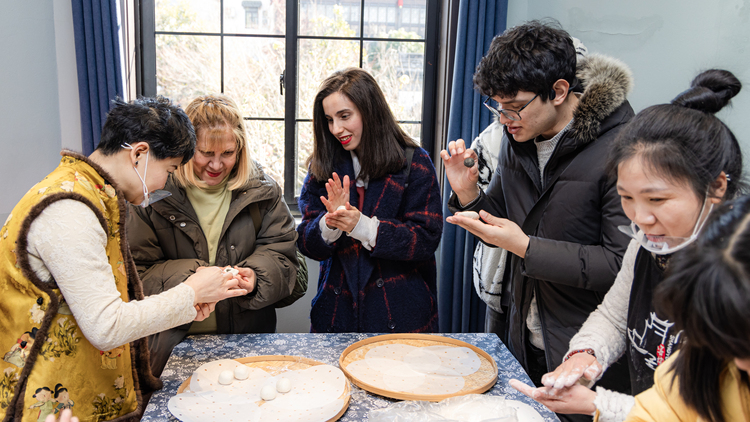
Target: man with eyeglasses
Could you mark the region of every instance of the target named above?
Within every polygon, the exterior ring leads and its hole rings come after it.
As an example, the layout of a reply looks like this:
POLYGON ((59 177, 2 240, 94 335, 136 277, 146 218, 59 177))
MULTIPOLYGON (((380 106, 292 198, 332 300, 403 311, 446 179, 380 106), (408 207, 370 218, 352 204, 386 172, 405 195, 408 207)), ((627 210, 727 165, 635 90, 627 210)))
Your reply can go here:
MULTIPOLYGON (((504 128, 504 139, 499 150, 498 164, 489 186, 483 191, 477 185, 478 175, 477 166, 466 167, 463 160, 477 156, 462 140, 451 141, 441 155, 453 193, 448 203, 451 211, 479 211, 480 221, 459 215, 448 217, 447 221, 465 228, 486 243, 509 251, 503 283, 502 301, 505 314, 488 309, 486 329, 500 336, 537 386, 541 386, 541 377, 561 364, 567 352, 569 341, 613 284, 629 240, 616 227, 628 223, 613 182, 604 171, 608 145, 634 113, 626 98, 632 84, 631 70, 617 60, 593 54, 577 62, 575 48, 569 34, 556 25, 534 21, 510 29, 493 40, 487 54, 481 61, 474 76, 475 87, 486 99, 484 104, 504 128)), ((629 385, 626 365, 617 363, 598 384, 618 391, 627 392, 629 385)), ((592 420, 582 415, 559 415, 562 420, 592 420)))

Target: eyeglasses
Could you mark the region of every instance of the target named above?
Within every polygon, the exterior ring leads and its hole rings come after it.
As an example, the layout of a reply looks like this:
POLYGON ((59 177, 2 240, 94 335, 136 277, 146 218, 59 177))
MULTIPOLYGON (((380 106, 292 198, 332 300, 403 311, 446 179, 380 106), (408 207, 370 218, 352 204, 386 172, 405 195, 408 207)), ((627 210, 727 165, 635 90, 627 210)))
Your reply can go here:
POLYGON ((488 103, 491 99, 489 96, 482 104, 486 107, 499 119, 501 118, 501 115, 513 121, 518 121, 522 120, 520 114, 532 101, 537 98, 539 94, 537 94, 530 100, 518 110, 504 109, 498 109, 488 103))

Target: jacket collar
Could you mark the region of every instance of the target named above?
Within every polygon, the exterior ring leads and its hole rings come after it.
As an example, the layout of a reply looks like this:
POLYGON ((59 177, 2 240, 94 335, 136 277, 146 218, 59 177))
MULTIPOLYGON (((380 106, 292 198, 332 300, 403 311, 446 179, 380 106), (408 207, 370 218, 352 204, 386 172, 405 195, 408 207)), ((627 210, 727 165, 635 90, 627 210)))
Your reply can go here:
MULTIPOLYGON (((250 179, 243 187, 232 192, 232 199, 226 220, 228 223, 232 220, 236 214, 251 203, 266 200, 274 197, 274 190, 276 185, 271 177, 263 172, 262 167, 258 164, 259 173, 258 177, 250 179)), ((186 215, 191 218, 194 222, 198 223, 198 217, 188 199, 185 191, 177 182, 173 176, 170 176, 165 185, 164 189, 172 193, 172 195, 160 201, 150 205, 156 212, 166 217, 176 211, 186 215)))
POLYGON ((598 138, 599 134, 605 132, 621 122, 616 119, 606 119, 625 103, 633 85, 633 76, 629 68, 622 62, 614 58, 596 54, 592 54, 580 61, 577 67, 577 76, 584 86, 584 92, 574 113, 574 123, 569 136, 583 143, 589 143, 598 138))
POLYGON ((108 172, 105 171, 103 167, 93 161, 88 157, 74 151, 66 149, 63 149, 59 154, 64 157, 66 156, 74 158, 81 161, 85 163, 97 172, 105 181, 111 185, 118 191, 120 190, 115 179, 110 176, 108 172))

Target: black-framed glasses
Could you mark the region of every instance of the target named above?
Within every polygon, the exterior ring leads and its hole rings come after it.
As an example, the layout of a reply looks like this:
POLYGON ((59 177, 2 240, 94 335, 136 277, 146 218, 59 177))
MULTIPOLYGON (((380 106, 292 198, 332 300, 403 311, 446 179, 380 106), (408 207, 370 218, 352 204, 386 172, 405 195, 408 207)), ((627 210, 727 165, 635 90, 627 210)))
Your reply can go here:
POLYGON ((488 103, 491 99, 489 96, 483 103, 485 107, 486 107, 499 119, 501 118, 501 114, 507 118, 513 121, 521 121, 522 119, 519 113, 522 111, 532 102, 540 95, 536 94, 532 99, 527 102, 527 103, 517 110, 505 109, 498 109, 488 103))

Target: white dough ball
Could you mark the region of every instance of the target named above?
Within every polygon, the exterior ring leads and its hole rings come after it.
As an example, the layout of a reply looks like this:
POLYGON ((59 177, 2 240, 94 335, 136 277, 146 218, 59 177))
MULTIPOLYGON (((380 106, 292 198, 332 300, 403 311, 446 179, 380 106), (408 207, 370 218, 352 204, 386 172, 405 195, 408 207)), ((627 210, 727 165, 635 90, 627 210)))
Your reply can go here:
POLYGON ((248 378, 249 376, 249 370, 247 366, 243 365, 239 366, 234 369, 234 378, 238 379, 239 380, 244 380, 248 378))
POLYGON ((459 212, 455 213, 456 216, 460 216, 472 219, 477 220, 479 219, 479 215, 477 212, 471 211, 462 211, 464 212, 459 212))
POLYGON ((276 386, 276 388, 278 392, 282 393, 286 393, 290 391, 291 389, 291 382, 288 378, 282 377, 277 381, 276 386))
POLYGON ((234 374, 233 371, 225 370, 220 373, 219 378, 218 380, 219 384, 226 385, 232 384, 234 378, 234 374))
POLYGON ((337 207, 336 211, 340 210, 344 210, 347 208, 343 205, 342 205, 338 207, 337 207))
POLYGON ((268 401, 274 400, 276 397, 277 393, 275 388, 271 385, 266 385, 264 386, 263 386, 260 392, 260 396, 263 400, 268 401))

